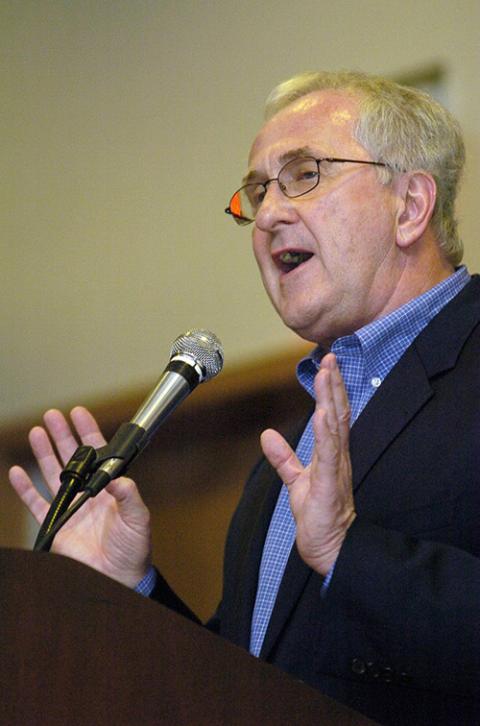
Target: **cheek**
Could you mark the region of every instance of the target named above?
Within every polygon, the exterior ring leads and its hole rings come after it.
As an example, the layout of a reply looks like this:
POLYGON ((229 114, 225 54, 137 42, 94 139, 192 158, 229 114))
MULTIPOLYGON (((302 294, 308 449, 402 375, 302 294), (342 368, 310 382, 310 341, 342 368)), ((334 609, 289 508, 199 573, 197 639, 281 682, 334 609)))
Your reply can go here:
POLYGON ((359 224, 354 222, 343 205, 332 204, 314 214, 304 218, 304 223, 310 235, 315 241, 317 256, 326 269, 333 267, 342 269, 353 256, 355 258, 358 251, 358 240, 363 236, 359 232, 359 224))
POLYGON ((352 195, 347 204, 337 205, 329 211, 329 227, 331 234, 332 254, 343 259, 343 265, 352 265, 369 260, 374 265, 378 263, 392 243, 393 239, 393 220, 385 201, 380 198, 377 203, 364 203, 368 197, 368 188, 362 199, 357 195, 352 195))
POLYGON ((270 259, 270 254, 268 242, 265 234, 260 231, 255 227, 252 233, 252 247, 253 253, 257 263, 260 267, 264 264, 270 259))

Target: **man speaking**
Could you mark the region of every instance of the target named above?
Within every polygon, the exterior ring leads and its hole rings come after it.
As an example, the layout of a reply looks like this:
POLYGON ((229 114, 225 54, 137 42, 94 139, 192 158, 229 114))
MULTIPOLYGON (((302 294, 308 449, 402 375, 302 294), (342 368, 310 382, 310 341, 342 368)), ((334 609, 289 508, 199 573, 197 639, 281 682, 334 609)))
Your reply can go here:
MULTIPOLYGON (((252 144, 245 177, 226 208, 238 224, 252 224, 253 249, 266 291, 284 323, 315 346, 311 355, 298 364, 298 380, 312 396, 312 411, 290 443, 271 429, 262 434, 263 459, 252 473, 232 521, 226 543, 223 598, 207 627, 382 724, 471 724, 480 722, 480 445, 480 280, 461 266, 462 246, 457 233, 454 204, 465 153, 458 125, 448 112, 424 93, 364 74, 319 72, 300 75, 278 86, 268 98, 265 123, 252 144)), ((193 618, 151 564, 148 513, 132 480, 118 479, 74 516, 56 538, 54 550, 79 560, 193 618)), ((30 442, 51 491, 56 492, 61 465, 51 443, 65 462, 78 444, 63 415, 49 410, 44 427, 31 430, 30 442)), ((39 522, 49 507, 21 468, 11 469, 11 483, 39 522)), ((70 414, 80 441, 99 447, 104 442, 90 413, 77 407, 70 414)))

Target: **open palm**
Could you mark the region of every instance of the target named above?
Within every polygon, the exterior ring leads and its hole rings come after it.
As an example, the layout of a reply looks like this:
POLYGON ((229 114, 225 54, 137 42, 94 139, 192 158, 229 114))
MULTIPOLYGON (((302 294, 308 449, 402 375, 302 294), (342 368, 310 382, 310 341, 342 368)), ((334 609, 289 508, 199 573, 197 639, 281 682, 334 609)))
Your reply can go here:
MULTIPOLYGON (((75 559, 132 588, 142 579, 150 564, 150 542, 149 513, 139 494, 137 487, 131 479, 121 477, 113 482, 94 499, 88 501, 57 534, 52 547, 52 551, 75 559)), ((30 432, 29 439, 31 447, 49 490, 55 495, 60 485, 60 472, 78 446, 78 441, 62 413, 56 410, 49 410, 44 417, 45 428, 36 427, 30 432)), ((47 513, 50 504, 36 489, 27 473, 20 466, 14 466, 10 471, 10 483, 36 520, 41 524, 47 513)), ((85 408, 77 407, 71 413, 71 419, 80 441, 95 448, 103 446, 105 441, 93 417, 85 408)))

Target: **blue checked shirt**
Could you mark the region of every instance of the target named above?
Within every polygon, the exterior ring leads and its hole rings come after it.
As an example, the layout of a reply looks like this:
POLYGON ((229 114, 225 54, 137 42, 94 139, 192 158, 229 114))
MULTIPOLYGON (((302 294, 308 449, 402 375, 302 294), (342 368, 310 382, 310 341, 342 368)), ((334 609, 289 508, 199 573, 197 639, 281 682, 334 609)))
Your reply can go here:
MULTIPOLYGON (((393 367, 420 332, 433 318, 469 281, 470 277, 465 267, 460 267, 455 273, 425 293, 388 315, 365 326, 353 334, 337 339, 330 349, 336 356, 346 389, 351 409, 351 426, 393 367)), ((282 488, 270 524, 265 543, 260 567, 256 598, 252 620, 250 651, 253 655, 259 655, 278 591, 296 534, 295 522, 291 513, 286 486, 282 488)), ((310 356, 299 362, 297 369, 298 380, 310 395, 314 398, 314 379, 324 352, 317 348, 310 356)), ((312 423, 310 419, 297 446, 296 453, 303 465, 310 463, 314 442, 312 423)), ((333 571, 333 567, 325 580, 324 588, 328 587, 333 571)))

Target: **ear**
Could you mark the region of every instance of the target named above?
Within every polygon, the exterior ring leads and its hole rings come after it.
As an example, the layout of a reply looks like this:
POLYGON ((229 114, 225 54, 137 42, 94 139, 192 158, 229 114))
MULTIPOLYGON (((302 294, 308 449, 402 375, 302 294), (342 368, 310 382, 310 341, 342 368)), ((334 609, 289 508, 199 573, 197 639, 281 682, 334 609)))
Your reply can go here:
POLYGON ((403 177, 401 184, 401 194, 404 203, 398 219, 397 238, 398 247, 406 248, 417 241, 424 233, 430 222, 434 210, 436 199, 436 183, 432 176, 425 172, 419 171, 403 177))

